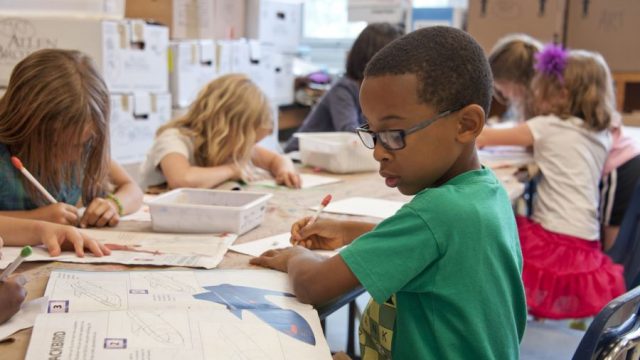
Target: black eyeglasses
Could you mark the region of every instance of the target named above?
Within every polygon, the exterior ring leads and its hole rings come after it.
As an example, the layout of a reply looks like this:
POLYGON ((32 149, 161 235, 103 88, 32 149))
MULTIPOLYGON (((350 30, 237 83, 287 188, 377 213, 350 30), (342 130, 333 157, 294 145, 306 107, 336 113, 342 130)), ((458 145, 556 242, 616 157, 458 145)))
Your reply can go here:
POLYGON ((405 137, 410 134, 425 128, 432 124, 439 119, 443 118, 459 110, 449 110, 438 114, 434 117, 426 120, 408 129, 394 129, 377 132, 370 131, 368 123, 356 129, 356 131, 364 145, 366 147, 373 150, 376 144, 379 139, 384 148, 388 150, 401 150, 406 146, 405 137))

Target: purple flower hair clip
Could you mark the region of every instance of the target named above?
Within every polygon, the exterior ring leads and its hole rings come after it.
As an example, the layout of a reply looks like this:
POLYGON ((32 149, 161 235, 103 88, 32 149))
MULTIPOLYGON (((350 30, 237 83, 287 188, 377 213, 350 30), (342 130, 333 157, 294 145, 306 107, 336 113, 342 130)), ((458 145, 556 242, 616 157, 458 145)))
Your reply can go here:
POLYGON ((540 72, 548 76, 554 76, 561 82, 563 82, 563 74, 567 64, 568 50, 563 49, 561 45, 556 45, 551 43, 546 45, 543 50, 535 55, 536 60, 535 69, 540 72))

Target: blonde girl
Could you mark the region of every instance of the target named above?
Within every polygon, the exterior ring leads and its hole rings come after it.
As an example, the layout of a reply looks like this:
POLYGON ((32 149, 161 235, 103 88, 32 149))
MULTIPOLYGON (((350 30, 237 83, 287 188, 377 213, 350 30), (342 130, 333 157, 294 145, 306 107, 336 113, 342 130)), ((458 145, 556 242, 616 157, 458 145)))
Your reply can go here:
POLYGON ((13 71, 5 94, 0 101, 0 215, 46 221, 63 224, 86 226, 115 226, 119 220, 119 216, 136 211, 142 203, 142 192, 121 167, 109 158, 109 96, 106 86, 90 58, 80 52, 71 50, 48 49, 35 52, 18 63, 13 71), (10 156, 17 156, 24 165, 57 200, 58 204, 52 204, 18 171, 11 165, 10 156), (82 217, 77 208, 82 205, 87 207, 82 217))
POLYGON ((155 141, 142 166, 142 181, 144 187, 167 184, 169 188, 187 187, 204 188, 212 188, 228 180, 251 180, 254 165, 269 172, 278 183, 295 188, 300 187, 300 179, 291 161, 287 158, 256 144, 272 132, 273 124, 269 104, 265 96, 253 82, 243 74, 230 74, 218 78, 209 83, 200 93, 186 114, 159 128, 155 141))
POLYGON ((488 58, 494 80, 494 98, 504 105, 510 105, 513 112, 513 118, 518 121, 522 121, 532 117, 530 86, 535 73, 534 66, 535 56, 543 47, 541 42, 525 34, 511 34, 500 39, 495 45, 488 58))
POLYGON ((510 145, 533 146, 534 159, 541 171, 532 218, 518 217, 517 222, 524 262, 523 277, 529 310, 534 316, 545 318, 581 318, 595 315, 611 300, 625 291, 621 265, 615 265, 600 251, 600 226, 598 216, 599 193, 598 186, 607 155, 611 145, 610 124, 615 113, 608 67, 600 54, 584 51, 573 51, 569 53, 557 46, 549 45, 537 57, 535 76, 532 83, 535 112, 539 115, 512 129, 485 129, 477 140, 479 145, 510 145))

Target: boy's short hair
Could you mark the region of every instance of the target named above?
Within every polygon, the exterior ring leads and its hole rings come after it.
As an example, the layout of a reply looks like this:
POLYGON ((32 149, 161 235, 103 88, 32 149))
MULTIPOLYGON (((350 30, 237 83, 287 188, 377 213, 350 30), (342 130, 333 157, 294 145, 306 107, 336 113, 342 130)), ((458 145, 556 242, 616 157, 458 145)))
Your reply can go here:
POLYGON ((482 49, 474 39, 462 30, 443 26, 435 26, 416 30, 392 42, 381 50, 371 59, 365 71, 365 77, 393 75, 415 74, 418 79, 418 97, 424 103, 436 107, 437 111, 457 110, 472 103, 483 107, 485 114, 489 113, 493 87, 491 70, 482 49))

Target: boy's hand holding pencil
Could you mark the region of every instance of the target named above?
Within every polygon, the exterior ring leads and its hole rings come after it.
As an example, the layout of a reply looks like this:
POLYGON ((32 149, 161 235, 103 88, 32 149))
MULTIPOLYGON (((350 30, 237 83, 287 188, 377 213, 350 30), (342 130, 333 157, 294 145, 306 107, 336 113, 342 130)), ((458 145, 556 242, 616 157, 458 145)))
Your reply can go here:
POLYGON ((345 238, 342 226, 341 221, 329 219, 320 219, 307 226, 313 216, 307 216, 297 221, 292 225, 290 242, 294 245, 302 246, 309 249, 330 250, 335 250, 345 245, 345 238))
POLYGON ((290 242, 294 245, 299 245, 311 249, 334 250, 344 245, 344 237, 341 233, 338 221, 324 220, 319 221, 319 216, 326 206, 330 203, 332 196, 327 194, 323 199, 319 207, 313 216, 305 217, 297 221, 292 225, 290 242))

